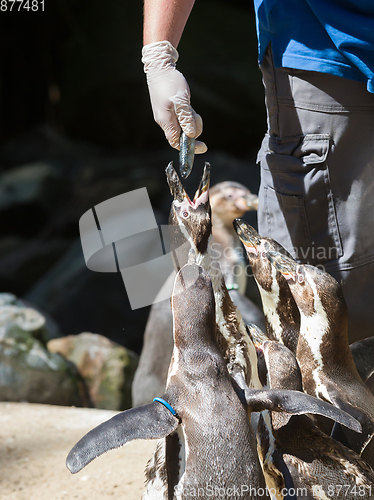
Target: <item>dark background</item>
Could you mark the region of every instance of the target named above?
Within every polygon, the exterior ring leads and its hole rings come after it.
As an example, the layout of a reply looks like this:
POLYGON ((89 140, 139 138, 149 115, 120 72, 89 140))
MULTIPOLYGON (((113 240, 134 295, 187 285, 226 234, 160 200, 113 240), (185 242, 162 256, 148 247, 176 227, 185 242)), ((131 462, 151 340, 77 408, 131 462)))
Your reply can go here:
MULTIPOLYGON (((153 121, 141 59, 142 37, 142 2, 119 0, 45 0, 45 11, 0 12, 0 292, 12 292, 51 316, 51 336, 73 334, 88 331, 105 335, 139 353, 148 309, 131 311, 120 274, 91 273, 85 266, 79 240, 78 222, 83 213, 104 200, 140 187, 146 187, 159 223, 166 223, 170 200, 163 169, 171 159, 177 162, 178 154, 167 145, 162 131, 153 121)), ((257 46, 252 3, 247 1, 197 0, 178 49, 180 56, 177 67, 187 77, 191 90, 193 107, 204 119, 204 131, 202 137, 210 151, 195 160, 195 169, 186 183, 187 190, 195 191, 205 160, 212 164, 212 184, 227 179, 237 180, 256 192, 259 181, 256 157, 265 129, 264 95, 257 60, 257 46)), ((249 215, 249 221, 256 224, 255 216, 249 215)))

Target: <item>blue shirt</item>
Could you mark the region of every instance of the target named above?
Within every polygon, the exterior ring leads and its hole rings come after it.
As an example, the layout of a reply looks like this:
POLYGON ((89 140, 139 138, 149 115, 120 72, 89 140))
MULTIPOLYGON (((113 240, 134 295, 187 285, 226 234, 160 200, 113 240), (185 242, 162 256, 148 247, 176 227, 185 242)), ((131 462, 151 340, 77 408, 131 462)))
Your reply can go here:
POLYGON ((354 80, 366 82, 368 91, 374 93, 374 0, 254 0, 256 15, 256 22, 259 45, 259 59, 261 63, 267 47, 271 43, 275 67, 286 67, 328 73, 354 80))

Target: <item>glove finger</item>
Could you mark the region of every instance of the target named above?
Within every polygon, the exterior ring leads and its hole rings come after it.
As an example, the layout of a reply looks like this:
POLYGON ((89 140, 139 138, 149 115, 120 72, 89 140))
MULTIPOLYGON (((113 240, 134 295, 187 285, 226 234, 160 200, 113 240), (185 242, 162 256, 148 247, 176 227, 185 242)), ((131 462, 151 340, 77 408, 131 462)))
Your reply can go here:
POLYGON ((195 138, 199 137, 203 130, 203 122, 201 116, 195 112, 191 106, 191 115, 187 117, 187 113, 183 113, 180 117, 180 124, 182 129, 188 137, 195 138))
POLYGON ((195 113, 190 104, 190 98, 189 93, 186 89, 184 92, 178 91, 176 95, 171 97, 170 100, 174 105, 174 109, 179 122, 180 126, 185 133, 189 137, 196 137, 196 132, 195 113))
MULTIPOLYGON (((196 129, 196 133, 195 137, 199 137, 201 134, 203 130, 203 124, 201 116, 198 114, 193 110, 195 122, 196 129)), ((207 147, 205 143, 201 141, 195 141, 195 154, 202 154, 206 152, 208 148, 207 147)))
POLYGON ((172 147, 179 150, 179 141, 181 130, 177 117, 173 111, 164 110, 164 112, 155 114, 154 118, 157 124, 161 127, 164 132, 165 136, 169 143, 172 147))
POLYGON ((207 147, 205 143, 200 141, 195 141, 195 154, 201 154, 206 152, 208 148, 207 147))
POLYGON ((179 121, 175 119, 175 123, 169 123, 164 127, 162 127, 164 131, 166 138, 171 146, 179 151, 180 147, 180 127, 178 122, 179 121))
POLYGON ((195 125, 195 129, 196 133, 195 138, 199 137, 201 134, 203 130, 203 122, 201 116, 198 114, 192 109, 193 115, 194 115, 195 125))

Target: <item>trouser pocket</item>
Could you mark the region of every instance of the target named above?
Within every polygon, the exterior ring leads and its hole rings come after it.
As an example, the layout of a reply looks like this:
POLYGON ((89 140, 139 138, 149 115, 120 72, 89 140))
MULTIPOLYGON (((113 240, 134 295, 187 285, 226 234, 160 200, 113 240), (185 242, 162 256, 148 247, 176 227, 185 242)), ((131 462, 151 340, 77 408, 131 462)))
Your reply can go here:
POLYGON ((266 135, 259 154, 261 166, 261 181, 258 213, 260 234, 271 237, 283 245, 298 261, 314 264, 336 259, 342 255, 342 248, 331 189, 328 165, 328 155, 331 137, 327 134, 309 134, 302 136, 280 139, 266 135))

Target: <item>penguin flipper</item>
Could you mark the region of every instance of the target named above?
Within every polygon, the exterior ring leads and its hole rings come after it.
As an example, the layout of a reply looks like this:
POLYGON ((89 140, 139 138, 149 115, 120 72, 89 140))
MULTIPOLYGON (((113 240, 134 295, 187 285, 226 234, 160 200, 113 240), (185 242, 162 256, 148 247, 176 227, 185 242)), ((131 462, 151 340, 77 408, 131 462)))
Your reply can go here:
POLYGON ((374 372, 374 336, 355 342, 349 346, 358 372, 362 380, 366 382, 374 372))
POLYGON ((328 403, 299 391, 282 389, 273 389, 259 390, 249 389, 244 391, 246 401, 251 411, 262 411, 266 409, 272 411, 285 412, 293 415, 310 414, 318 414, 329 418, 356 432, 362 432, 362 428, 360 422, 347 412, 328 403))
POLYGON ((348 446, 361 454, 363 447, 368 440, 371 439, 374 434, 374 416, 370 415, 359 408, 352 405, 342 399, 337 391, 332 388, 328 388, 330 399, 335 406, 349 414, 358 421, 359 421, 363 429, 362 435, 356 437, 353 445, 352 436, 349 440, 343 429, 339 425, 340 422, 334 425, 331 435, 333 438, 345 444, 347 438, 350 443, 348 446))
POLYGON ((128 442, 138 439, 158 439, 167 436, 177 428, 179 421, 166 407, 156 402, 154 402, 143 406, 127 410, 115 416, 91 430, 79 441, 75 445, 69 453, 65 464, 71 473, 77 473, 97 457, 108 451, 122 447, 128 442))

